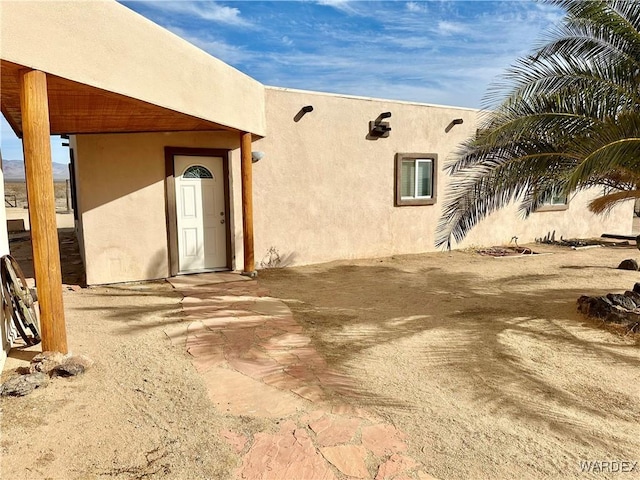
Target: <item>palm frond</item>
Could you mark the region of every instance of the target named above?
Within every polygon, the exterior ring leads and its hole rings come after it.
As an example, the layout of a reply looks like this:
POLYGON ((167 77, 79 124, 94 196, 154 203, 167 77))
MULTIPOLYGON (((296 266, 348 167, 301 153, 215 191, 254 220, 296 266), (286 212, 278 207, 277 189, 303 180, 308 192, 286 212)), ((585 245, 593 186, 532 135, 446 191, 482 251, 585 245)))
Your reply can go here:
POLYGON ((589 204, 589 210, 594 213, 599 214, 605 213, 609 211, 621 202, 625 202, 631 199, 640 199, 640 190, 631 190, 629 191, 623 191, 601 196, 593 200, 589 204))
POLYGON ((563 24, 553 32, 547 42, 531 54, 517 61, 488 92, 484 102, 491 108, 480 122, 477 134, 460 145, 453 158, 444 168, 451 177, 437 231, 436 245, 451 248, 454 241, 460 242, 472 227, 488 215, 512 202, 519 202, 519 212, 525 217, 538 208, 546 195, 559 189, 568 195, 577 190, 601 186, 609 190, 591 204, 593 211, 600 213, 621 202, 637 196, 640 189, 640 2, 620 0, 548 0, 566 10, 563 24))

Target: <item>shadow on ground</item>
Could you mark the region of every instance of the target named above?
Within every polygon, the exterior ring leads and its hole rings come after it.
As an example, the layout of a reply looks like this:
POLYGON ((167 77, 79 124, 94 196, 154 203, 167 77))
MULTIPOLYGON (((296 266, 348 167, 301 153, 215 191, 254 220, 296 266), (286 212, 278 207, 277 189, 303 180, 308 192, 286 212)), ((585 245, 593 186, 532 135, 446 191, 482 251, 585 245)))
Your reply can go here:
MULTIPOLYGON (((544 424, 559 433, 586 439, 605 448, 607 444, 593 430, 591 425, 569 417, 569 411, 579 411, 604 420, 614 414, 625 420, 631 415, 640 422, 640 414, 630 414, 627 406, 637 401, 623 393, 600 393, 597 401, 539 372, 550 367, 536 363, 535 355, 544 356, 546 347, 561 360, 563 354, 584 361, 637 370, 640 364, 637 345, 599 331, 597 324, 581 317, 576 310, 576 299, 586 291, 580 288, 559 288, 560 275, 556 269, 546 273, 516 269, 511 273, 497 278, 480 273, 439 267, 426 267, 412 270, 392 265, 342 265, 265 271, 261 275, 261 284, 286 302, 317 348, 333 368, 344 367, 357 372, 363 362, 375 357, 367 352, 377 352, 380 368, 394 361, 394 348, 408 348, 412 351, 400 353, 395 375, 404 376, 403 369, 424 369, 424 384, 433 384, 431 373, 451 372, 456 384, 482 406, 507 416, 544 424), (585 334, 584 330, 595 331, 595 335, 585 334)), ((409 411, 423 407, 401 393, 393 395, 363 384, 360 401, 368 405, 409 411)), ((363 367, 363 375, 375 376, 375 367, 363 367)), ((602 289, 588 294, 605 294, 608 290, 602 289)), ((397 381, 398 390, 407 384, 397 381)))

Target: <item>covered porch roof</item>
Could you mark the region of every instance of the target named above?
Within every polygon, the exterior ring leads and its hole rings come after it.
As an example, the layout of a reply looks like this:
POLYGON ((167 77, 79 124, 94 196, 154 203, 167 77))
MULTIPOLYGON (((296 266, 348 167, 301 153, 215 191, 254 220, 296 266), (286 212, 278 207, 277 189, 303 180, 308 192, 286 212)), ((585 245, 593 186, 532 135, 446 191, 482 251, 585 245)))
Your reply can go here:
POLYGON ((35 275, 38 288, 43 349, 67 353, 67 349, 51 163, 50 134, 73 134, 213 130, 230 130, 238 132, 240 142, 244 260, 245 274, 254 275, 251 144, 253 135, 266 135, 265 94, 263 85, 114 1, 47 1, 4 1, 0 3, 0 106, 3 114, 23 143, 35 275))
MULTIPOLYGON (((201 131, 234 130, 232 128, 123 95, 69 80, 55 75, 47 75, 47 90, 49 106, 50 134, 115 133, 181 131, 201 131)), ((2 60, 0 66, 0 104, 2 113, 18 137, 22 138, 22 115, 20 105, 20 70, 29 69, 25 66, 2 60)))
POLYGON ((0 43, 2 112, 17 134, 21 135, 19 71, 23 69, 43 71, 47 76, 51 133, 100 133, 201 130, 232 130, 264 136, 266 131, 264 86, 260 83, 113 0, 101 1, 3 1, 0 7, 0 43))

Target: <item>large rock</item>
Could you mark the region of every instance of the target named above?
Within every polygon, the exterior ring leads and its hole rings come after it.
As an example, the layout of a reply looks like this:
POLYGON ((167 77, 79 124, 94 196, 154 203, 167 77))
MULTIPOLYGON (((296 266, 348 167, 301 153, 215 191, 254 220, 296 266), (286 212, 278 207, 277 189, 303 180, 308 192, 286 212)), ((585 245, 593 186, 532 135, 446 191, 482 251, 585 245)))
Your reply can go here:
POLYGON ((635 302, 629 297, 624 295, 618 294, 609 293, 606 297, 613 305, 619 306, 627 310, 635 310, 637 306, 635 302))
POLYGON ((49 373, 52 369, 61 364, 65 361, 65 355, 59 352, 45 351, 33 357, 29 368, 31 373, 41 372, 45 373, 49 373))
POLYGON ((624 295, 630 298, 636 305, 636 309, 640 304, 640 293, 633 291, 625 291, 624 295))
POLYGON ((596 297, 582 296, 577 300, 578 306, 578 311, 590 317, 605 318, 610 312, 613 304, 605 297, 596 297))
POLYGON ((85 369, 84 365, 77 363, 67 362, 69 363, 64 363, 55 367, 50 371, 50 375, 53 377, 57 376, 66 377, 76 376, 84 373, 85 369))
POLYGON ((37 388, 48 386, 49 379, 48 375, 42 372, 38 372, 34 373, 28 374, 12 378, 0 386, 0 396, 24 396, 29 394, 37 388))
MULTIPOLYGON (((640 314, 636 313, 634 308, 628 309, 618 304, 615 304, 609 297, 597 297, 581 296, 578 300, 578 311, 589 317, 598 318, 608 323, 627 324, 640 321, 640 314)), ((609 294, 615 301, 620 303, 625 302, 620 297, 626 298, 629 302, 628 306, 633 303, 630 298, 623 295, 613 294, 609 294)))
POLYGON ((77 355, 73 355, 69 356, 65 359, 64 364, 74 364, 81 365, 85 371, 90 369, 94 365, 95 361, 84 355, 81 354, 77 355))
POLYGON ((637 271, 639 270, 639 267, 637 261, 633 259, 626 259, 621 262, 617 268, 619 269, 637 271))
POLYGON ((70 354, 64 355, 58 352, 45 351, 35 356, 31 361, 29 368, 30 373, 40 372, 47 373, 52 376, 74 376, 82 373, 92 367, 94 363, 90 358, 83 355, 72 355, 70 354), (55 369, 57 373, 54 374, 55 369), (69 368, 67 365, 71 365, 69 368))

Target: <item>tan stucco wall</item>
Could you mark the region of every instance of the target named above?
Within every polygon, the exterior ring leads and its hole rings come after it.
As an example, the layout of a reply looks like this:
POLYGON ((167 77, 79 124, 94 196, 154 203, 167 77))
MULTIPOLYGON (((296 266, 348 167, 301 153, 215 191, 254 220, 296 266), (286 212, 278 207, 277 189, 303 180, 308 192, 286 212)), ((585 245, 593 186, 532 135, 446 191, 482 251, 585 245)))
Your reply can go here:
POLYGON ((633 201, 628 202, 616 208, 607 215, 597 216, 590 213, 587 208, 589 201, 602 192, 601 188, 579 193, 571 197, 568 210, 562 211, 540 211, 532 213, 526 220, 521 217, 516 204, 495 213, 474 228, 459 246, 464 247, 508 244, 515 235, 519 244, 526 243, 555 233, 555 239, 586 238, 600 237, 604 233, 631 235, 633 227, 633 201))
MULTIPOLYGON (((414 104, 272 88, 267 88, 267 122, 270 127, 269 136, 256 142, 253 149, 265 151, 265 158, 254 166, 255 230, 256 260, 258 264, 271 247, 275 247, 286 265, 314 263, 340 259, 383 256, 400 253, 415 253, 435 250, 434 237, 448 180, 441 168, 459 143, 475 132, 477 112, 469 109, 414 104), (439 165, 436 205, 394 207, 394 178, 395 156, 397 152, 414 153, 437 153, 439 165), (366 140, 369 122, 385 111, 391 112, 390 124, 392 128, 389 138, 366 140), (297 123, 292 119, 304 105, 311 105, 315 108, 297 123), (454 126, 448 133, 444 130, 454 118, 463 118, 464 124, 454 126)), ((519 219, 516 206, 493 215, 474 230, 461 246, 504 244, 516 235, 523 244, 556 229, 556 238, 598 236, 604 232, 631 233, 632 204, 619 207, 607 217, 595 217, 584 210, 586 193, 571 200, 569 211, 535 213, 526 221, 519 219)))
MULTIPOLYGON (((76 171, 78 178, 79 229, 84 235, 84 252, 88 284, 114 283, 167 277, 169 273, 165 199, 165 146, 233 149, 231 177, 239 180, 239 135, 225 132, 209 133, 193 133, 81 135, 75 137, 76 171)), ((232 211, 240 211, 240 188, 234 188, 232 211)), ((241 236, 241 221, 232 223, 232 243, 241 236)))
POLYGON ((53 1, 4 1, 0 2, 0 57, 5 60, 60 76, 64 78, 124 95, 230 127, 260 135, 267 133, 264 112, 264 87, 260 83, 192 45, 113 0, 53 1))
MULTIPOLYGON (((474 132, 477 112, 473 110, 339 96, 269 88, 267 92, 267 116, 271 134, 253 143, 253 150, 264 151, 265 157, 253 166, 255 251, 257 268, 273 246, 285 265, 309 264, 334 260, 433 251, 435 230, 439 219, 448 178, 441 169, 458 144, 474 132), (397 152, 438 154, 437 204, 428 206, 394 207, 394 188, 395 156, 397 152), (367 140, 368 123, 384 111, 391 111, 391 135, 387 139, 367 140), (312 105, 315 109, 296 123, 293 118, 304 105, 312 105), (465 121, 445 133, 446 128, 455 117, 465 121)), ((231 150, 230 188, 233 268, 243 268, 239 136, 235 133, 192 133, 97 135, 79 135, 75 139, 79 210, 89 284, 108 283, 167 277, 169 273, 165 205, 165 146, 222 148, 231 150)), ((582 193, 571 199, 569 210, 534 213, 527 221, 520 218, 515 205, 494 214, 475 228, 461 246, 507 244, 514 235, 522 245, 555 230, 556 238, 600 236, 603 232, 627 234, 632 230, 632 203, 619 207, 606 217, 593 216, 584 208, 590 194, 582 193)))

